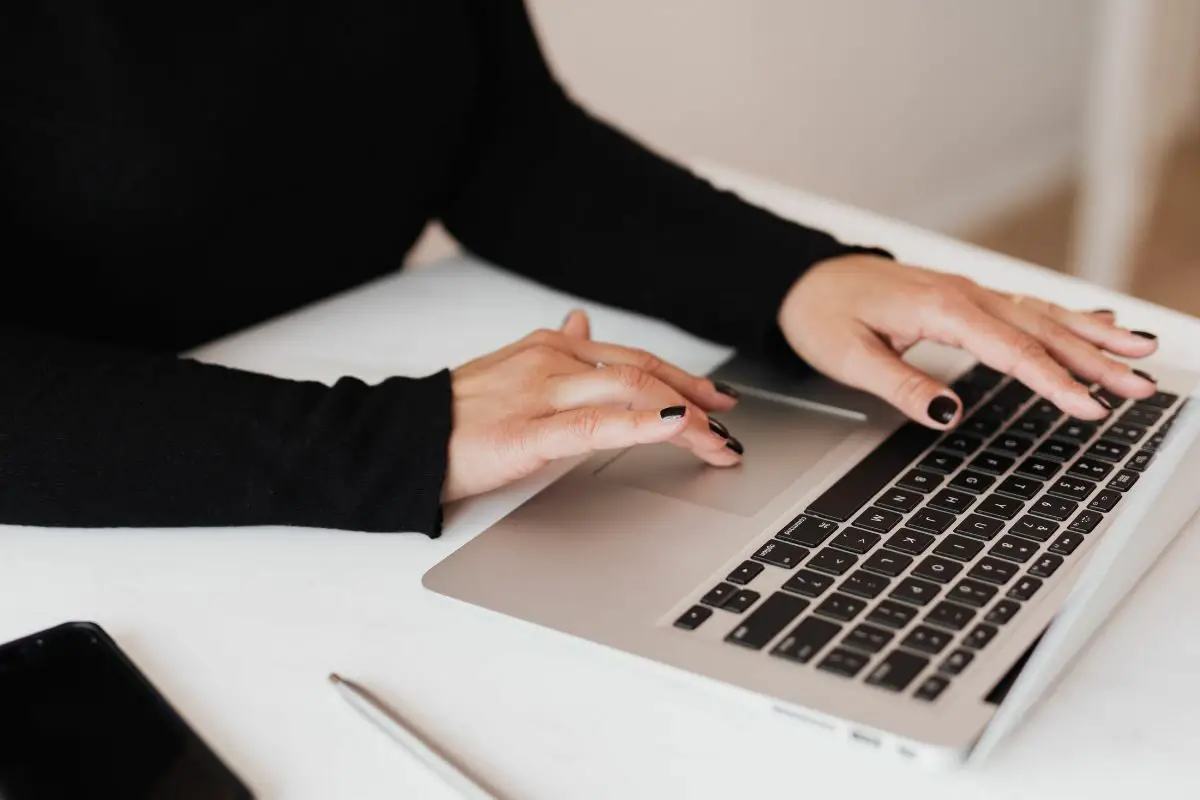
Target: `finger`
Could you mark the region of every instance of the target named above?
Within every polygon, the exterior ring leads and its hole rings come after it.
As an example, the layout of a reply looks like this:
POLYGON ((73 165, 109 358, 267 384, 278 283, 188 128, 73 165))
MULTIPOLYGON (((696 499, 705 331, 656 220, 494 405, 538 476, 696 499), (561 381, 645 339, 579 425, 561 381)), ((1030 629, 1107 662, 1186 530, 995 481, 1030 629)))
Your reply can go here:
POLYGON ((992 293, 999 299, 1043 313, 1082 338, 1106 351, 1131 358, 1141 358, 1152 354, 1157 348, 1157 337, 1144 332, 1137 332, 1116 326, 1114 312, 1105 309, 1083 312, 1071 310, 1039 298, 992 293))
MULTIPOLYGON (((530 425, 527 434, 527 444, 541 458, 550 460, 582 455, 595 451, 618 449, 640 444, 664 442, 675 437, 692 422, 688 418, 694 413, 683 406, 670 407, 657 410, 627 410, 610 407, 592 406, 565 411, 536 421, 530 425)), ((727 467, 738 462, 733 459, 720 464, 727 467)))
POLYGON ((942 429, 953 427, 961 420, 961 402, 947 386, 902 360, 900 356, 866 328, 860 330, 856 342, 850 345, 850 354, 840 362, 839 368, 831 376, 845 383, 876 395, 893 405, 910 418, 928 427, 942 429))
POLYGON ((580 309, 574 309, 567 314, 559 331, 570 338, 587 340, 591 338, 590 325, 590 321, 586 313, 580 309))

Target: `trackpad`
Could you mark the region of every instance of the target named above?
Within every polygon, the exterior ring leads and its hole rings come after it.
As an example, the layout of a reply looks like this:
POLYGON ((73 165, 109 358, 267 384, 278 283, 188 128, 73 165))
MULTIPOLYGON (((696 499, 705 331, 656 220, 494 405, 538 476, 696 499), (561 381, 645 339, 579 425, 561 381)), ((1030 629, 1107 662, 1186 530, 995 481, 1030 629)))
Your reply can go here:
POLYGON ((750 396, 742 399, 734 412, 720 415, 721 419, 746 448, 746 456, 740 466, 726 469, 707 466, 687 450, 668 444, 637 447, 627 451, 598 470, 597 477, 723 511, 748 517, 754 515, 786 488, 802 476, 863 423, 846 417, 750 396))

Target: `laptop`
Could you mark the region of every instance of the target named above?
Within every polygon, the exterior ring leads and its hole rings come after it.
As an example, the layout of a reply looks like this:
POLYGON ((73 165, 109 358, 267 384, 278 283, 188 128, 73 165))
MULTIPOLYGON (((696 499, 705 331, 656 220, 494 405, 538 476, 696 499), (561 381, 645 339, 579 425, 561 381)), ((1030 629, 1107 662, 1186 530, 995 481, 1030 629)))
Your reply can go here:
POLYGON ((1200 507, 1193 476, 1200 467, 1200 421, 1188 399, 1198 385, 1195 373, 1161 371, 1158 393, 1138 403, 1105 393, 1115 410, 1101 423, 1073 420, 1017 382, 946 348, 924 344, 910 352, 910 361, 950 382, 964 404, 964 421, 954 431, 936 432, 906 420, 879 399, 815 376, 786 375, 736 355, 711 375, 740 389, 742 402, 722 419, 747 447, 743 465, 729 470, 707 467, 679 448, 659 444, 592 456, 430 570, 423 584, 435 592, 737 688, 748 701, 864 746, 938 766, 982 759, 1014 729, 1200 507))

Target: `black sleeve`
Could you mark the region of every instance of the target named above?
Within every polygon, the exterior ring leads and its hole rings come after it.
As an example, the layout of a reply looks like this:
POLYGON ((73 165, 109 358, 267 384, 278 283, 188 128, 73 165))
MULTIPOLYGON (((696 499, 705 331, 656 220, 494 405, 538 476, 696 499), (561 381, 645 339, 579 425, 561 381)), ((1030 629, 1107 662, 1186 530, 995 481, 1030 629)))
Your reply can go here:
POLYGON ((697 335, 770 359, 792 358, 774 321, 784 295, 807 267, 825 259, 854 252, 886 253, 877 249, 846 246, 828 234, 787 221, 715 187, 589 115, 566 95, 545 63, 522 0, 487 0, 473 4, 482 98, 473 124, 474 138, 454 195, 442 217, 446 227, 466 248, 495 263, 573 293, 663 318, 697 335))
POLYGON ((159 356, 66 340, 19 330, 1 330, 0 343, 0 523, 74 527, 288 525, 375 531, 418 531, 437 536, 441 523, 440 494, 446 468, 451 409, 449 375, 445 371, 423 379, 393 378, 373 386, 345 377, 332 386, 281 379, 165 355, 159 356))

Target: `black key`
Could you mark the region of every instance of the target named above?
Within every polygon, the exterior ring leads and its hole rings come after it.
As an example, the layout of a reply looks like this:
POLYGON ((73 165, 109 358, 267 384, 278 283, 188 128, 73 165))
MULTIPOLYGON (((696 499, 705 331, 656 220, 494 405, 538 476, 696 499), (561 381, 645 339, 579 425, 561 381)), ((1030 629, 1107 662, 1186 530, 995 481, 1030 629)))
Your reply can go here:
POLYGON ((739 585, 743 585, 747 584, 755 578, 765 568, 760 564, 751 561, 744 561, 741 565, 728 575, 726 581, 739 585))
POLYGON ((1117 410, 1126 403, 1126 398, 1101 387, 1094 387, 1090 392, 1093 396, 1100 400, 1102 405, 1111 410, 1117 410))
POLYGON ((879 550, 871 555, 863 565, 864 569, 890 577, 895 577, 901 574, 914 560, 909 556, 883 550, 879 550))
POLYGON ((729 583, 721 582, 701 598, 700 602, 704 604, 719 608, 723 606, 733 594, 737 588, 729 583))
POLYGON ((1014 600, 1023 601, 1028 601, 1042 587, 1042 581, 1035 577, 1025 576, 1012 586, 1007 593, 1007 597, 1014 600))
POLYGON ((935 451, 924 458, 918 465, 922 469, 942 474, 948 474, 956 470, 962 464, 964 459, 960 456, 939 451, 935 451))
POLYGON ((957 379, 951 387, 957 392, 963 385, 975 386, 982 389, 986 392, 991 390, 1003 380, 1004 374, 983 364, 977 364, 957 379))
POLYGON ((910 606, 890 600, 882 600, 867 616, 866 621, 896 629, 900 629, 906 626, 916 617, 918 611, 910 606))
POLYGON ((1067 498, 1076 501, 1084 501, 1096 488, 1096 484, 1085 479, 1073 477, 1068 475, 1058 479, 1048 488, 1048 493, 1067 498))
POLYGON ((926 667, 929 663, 929 659, 911 653, 895 650, 887 655, 869 674, 865 681, 870 685, 898 692, 903 691, 926 667))
POLYGON ((925 578, 942 583, 946 583, 953 579, 962 569, 962 564, 935 556, 930 556, 925 559, 913 570, 912 575, 925 578))
POLYGON ((860 554, 865 553, 876 545, 881 539, 880 535, 856 528, 848 528, 833 539, 830 543, 831 547, 836 547, 860 554))
POLYGON ((1161 410, 1139 404, 1136 404, 1123 414, 1120 421, 1125 424, 1132 424, 1146 426, 1151 426, 1157 423, 1161 418, 1163 413, 1161 410))
POLYGON ((1145 470, 1149 465, 1153 458, 1153 453, 1145 450, 1141 450, 1135 454, 1125 465, 1126 468, 1134 471, 1141 472, 1145 470))
POLYGON ((949 643, 955 635, 947 631, 937 629, 924 625, 916 627, 903 641, 902 645, 912 649, 932 654, 940 653, 949 643))
POLYGON ((938 669, 942 672, 951 675, 958 675, 970 664, 974 657, 974 653, 970 651, 961 649, 955 651, 942 662, 938 669))
POLYGON ((890 593, 890 597, 917 605, 924 606, 940 592, 940 587, 935 584, 915 578, 909 577, 903 581, 890 593))
POLYGON ((989 444, 990 449, 998 450, 1013 455, 1018 456, 1022 455, 1032 447, 1033 439, 1017 434, 1006 432, 998 437, 989 444))
POLYGON ((1014 423, 1007 431, 1007 433, 1028 436, 1032 438, 1037 438, 1046 433, 1051 427, 1053 420, 1037 417, 1031 417, 1027 414, 1014 423))
POLYGON ((807 617, 791 630, 771 652, 773 655, 803 664, 807 663, 823 649, 842 630, 842 626, 829 621, 813 617, 807 617))
POLYGON ((927 702, 934 702, 940 695, 949 685, 949 680, 942 676, 938 675, 931 675, 924 680, 914 693, 915 698, 927 702))
POLYGON ((982 444, 982 438, 965 433, 949 432, 938 446, 951 451, 969 454, 975 452, 982 444))
POLYGON ((1005 535, 998 540, 988 552, 993 555, 1023 563, 1027 561, 1036 553, 1038 546, 1030 541, 1010 535, 1005 535))
POLYGON ((1113 489, 1124 492, 1133 487, 1140 476, 1135 472, 1127 470, 1121 470, 1108 482, 1107 487, 1113 489))
POLYGON ((907 513, 917 507, 924 498, 922 494, 908 490, 892 487, 876 500, 876 504, 881 507, 907 513))
POLYGON ((862 600, 836 592, 828 596, 815 610, 816 613, 844 621, 853 620, 868 604, 862 600))
POLYGON ((981 412, 991 414, 1002 418, 1010 416, 1023 404, 1033 396, 1033 391, 1015 380, 1010 382, 1003 388, 981 408, 981 412))
POLYGON ((984 548, 984 543, 980 541, 955 534, 950 534, 940 542, 933 552, 938 555, 966 562, 971 560, 984 548))
POLYGON ((1012 527, 1009 532, 1015 535, 1041 542, 1047 541, 1060 527, 1057 523, 1027 514, 1019 519, 1012 527))
POLYGON ((976 508, 977 512, 1009 520, 1013 519, 1016 515, 1022 511, 1024 504, 1014 499, 994 494, 988 497, 976 508))
POLYGON ((808 549, 776 540, 770 540, 759 549, 751 558, 786 569, 795 568, 809 553, 808 549))
POLYGON ((961 472, 951 480, 949 486, 953 489, 961 489, 976 494, 980 494, 988 489, 995 482, 995 477, 973 471, 968 469, 961 472))
POLYGON ((972 567, 968 574, 972 578, 1000 585, 1007 583, 1020 570, 1017 566, 1006 561, 989 557, 985 557, 972 567))
POLYGON ((1078 507, 1078 502, 1046 495, 1035 501, 1029 509, 1030 513, 1060 521, 1064 521, 1073 514, 1078 507))
POLYGON ((1125 458, 1130 450, 1130 446, 1119 442, 1114 442, 1101 439, 1095 443, 1085 452, 1085 456, 1095 459, 1111 462, 1118 462, 1125 458))
POLYGON ((1063 558, 1053 554, 1042 554, 1029 569, 1029 574, 1042 578, 1050 578, 1063 562, 1063 558))
POLYGON ((760 593, 747 589, 742 589, 734 594, 721 608, 736 613, 742 613, 749 609, 760 597, 760 593))
POLYGON ((1103 519, 1101 512, 1086 510, 1079 513, 1068 527, 1068 530, 1080 534, 1086 534, 1091 532, 1103 519))
POLYGON ((832 586, 834 582, 833 578, 803 568, 789 578, 783 585, 783 589, 812 598, 818 597, 832 586))
POLYGON ((995 627, 984 624, 979 624, 963 639, 963 645, 976 649, 982 649, 994 638, 998 631, 995 627))
POLYGON ((816 554, 808 564, 810 568, 835 575, 842 575, 857 562, 857 557, 851 554, 826 548, 816 554))
POLYGON ((1044 483, 1038 479, 1017 475, 1006 478, 996 489, 996 492, 1006 494, 1024 500, 1032 499, 1043 487, 1044 483))
POLYGON ((998 590, 995 586, 968 579, 963 579, 949 593, 947 598, 974 607, 982 607, 994 597, 998 590))
POLYGON ((1069 471, 1071 474, 1093 480, 1097 480, 1105 478, 1112 471, 1112 465, 1107 463, 1086 457, 1082 457, 1075 462, 1071 467, 1069 471))
POLYGON ((976 614, 973 609, 947 601, 942 601, 932 608, 925 618, 926 622, 957 631, 965 627, 976 614))
POLYGON ((840 586, 841 591, 861 597, 872 599, 876 597, 885 590, 890 583, 888 579, 862 570, 858 570, 850 575, 840 586))
POLYGON ((853 525, 873 531, 884 533, 888 532, 899 523, 902 517, 898 513, 873 506, 871 506, 854 520, 853 525))
POLYGON ((1066 556, 1072 554, 1084 540, 1084 535, 1077 533, 1068 530, 1060 535, 1048 548, 1049 553, 1066 556))
POLYGON ((975 414, 970 417, 960 424, 957 429, 962 432, 985 438, 995 433, 999 428, 1002 423, 1002 420, 986 415, 975 414))
POLYGON ((809 513, 837 521, 846 521, 883 489, 897 473, 936 441, 940 433, 913 422, 903 425, 851 469, 808 508, 809 513))
POLYGON ((911 516, 906 524, 913 528, 933 533, 940 533, 946 530, 955 520, 954 515, 926 507, 911 516))
POLYGON ((843 639, 842 643, 847 646, 851 646, 872 653, 879 652, 894 636, 893 632, 865 624, 860 624, 843 639))
POLYGON ((1113 490, 1105 489, 1100 492, 1088 505, 1088 510, 1103 512, 1107 512, 1112 510, 1122 497, 1121 493, 1113 490))
POLYGON ((775 536, 780 539, 786 540, 810 548, 814 548, 818 546, 838 530, 838 526, 831 522, 807 515, 801 514, 775 536))
POLYGON ((693 630, 710 617, 712 613, 711 609, 696 605, 691 608, 674 622, 675 627, 685 630, 693 630))
POLYGON ((1157 450, 1161 445, 1165 437, 1166 432, 1161 429, 1156 433, 1142 445, 1145 450, 1153 452, 1157 450))
POLYGON ((927 494, 938 486, 943 480, 943 476, 933 473, 918 469, 913 469, 898 480, 898 485, 902 487, 907 488, 927 494))
POLYGON ((965 511, 974 503, 975 497, 964 492, 947 489, 939 492, 929 503, 931 507, 957 514, 965 511))
POLYGON ((1025 418, 1047 419, 1053 421, 1057 421, 1064 413, 1052 402, 1043 398, 1038 398, 1026 411, 1024 415, 1025 418))
POLYGON ((1163 391, 1158 391, 1149 398, 1140 401, 1140 404, 1162 409, 1166 409, 1172 406, 1178 399, 1178 395, 1163 391))
POLYGON ((1075 442, 1081 444, 1086 442, 1094 436, 1097 430, 1097 425, 1072 418, 1068 420, 1056 429, 1053 435, 1058 438, 1075 442))
POLYGON ((907 529, 902 529, 894 534, 883 545, 888 548, 912 555, 917 555, 923 552, 935 541, 935 537, 929 534, 907 529))
POLYGON ((847 677, 853 677, 866 666, 871 657, 857 651, 841 648, 834 648, 818 665, 818 669, 847 677))
POLYGON ((1015 470, 1019 473, 1043 480, 1053 477, 1061 468, 1061 464, 1046 459, 1034 457, 1026 458, 1015 470))
POLYGON ((1128 424, 1116 423, 1111 425, 1104 431, 1103 436, 1106 438, 1112 439, 1129 444, 1135 444, 1143 439, 1147 431, 1143 426, 1128 424))
POLYGON ((1020 604, 1014 601, 1008 600, 1000 600, 985 617, 986 622, 997 624, 1006 624, 1020 609, 1020 604))
POLYGON ((955 531, 961 533, 985 540, 989 540, 1002 530, 1004 524, 998 520, 976 514, 971 514, 956 526, 955 531))
POLYGON ((774 592, 760 606, 747 617, 729 634, 725 637, 725 641, 753 649, 761 649, 809 605, 808 601, 782 592, 774 592))
POLYGON ((982 472, 995 475, 999 475, 1009 470, 1016 461, 1011 457, 988 452, 984 452, 972 460, 970 464, 970 468, 982 472))
POLYGON ((1035 451, 1035 455, 1059 461, 1064 461, 1068 460, 1076 455, 1080 449, 1078 445, 1068 442, 1053 439, 1049 439, 1041 444, 1035 451))

